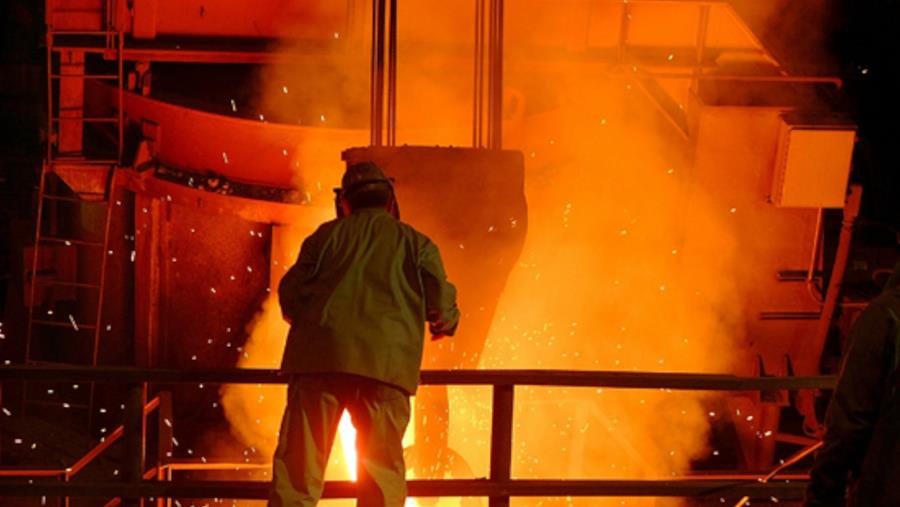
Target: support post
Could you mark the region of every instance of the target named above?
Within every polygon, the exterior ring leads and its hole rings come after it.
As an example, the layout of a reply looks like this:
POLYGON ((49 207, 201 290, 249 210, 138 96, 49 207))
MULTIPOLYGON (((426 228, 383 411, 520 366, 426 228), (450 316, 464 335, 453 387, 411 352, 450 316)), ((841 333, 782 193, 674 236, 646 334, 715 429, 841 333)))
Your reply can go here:
POLYGON ((384 93, 385 41, 385 30, 386 0, 373 0, 372 23, 371 64, 370 87, 370 145, 375 146, 383 146, 382 137, 384 125, 384 93))
MULTIPOLYGON (((843 210, 843 218, 839 241, 823 302, 816 333, 811 343, 806 343, 802 354, 796 353, 797 372, 801 375, 813 375, 819 372, 821 359, 830 329, 835 310, 839 302, 845 272, 848 260, 855 222, 860 210, 862 195, 862 187, 858 185, 850 185, 846 203, 843 210)), ((811 390, 800 390, 795 400, 796 409, 804 416, 804 429, 810 433, 822 433, 824 429, 819 422, 815 410, 815 392, 811 390)))
MULTIPOLYGON (((122 476, 123 481, 128 484, 135 485, 143 482, 143 476, 145 452, 145 425, 144 408, 146 401, 146 383, 141 382, 130 385, 128 391, 126 401, 123 425, 124 432, 123 459, 124 470, 122 476)), ((133 497, 129 498, 123 496, 123 505, 127 507, 137 507, 141 505, 141 499, 133 497)))
MULTIPOLYGON (((158 481, 165 481, 167 478, 163 466, 171 462, 174 449, 173 442, 173 414, 172 391, 160 391, 157 395, 159 399, 159 405, 157 411, 157 423, 158 427, 157 436, 157 469, 156 477, 158 481)), ((165 499, 161 497, 156 500, 157 507, 165 507, 169 504, 171 499, 165 499)))
MULTIPOLYGON (((514 396, 514 385, 495 385, 493 389, 490 472, 490 481, 497 483, 509 482, 511 476, 514 396)), ((510 495, 506 495, 490 496, 489 501, 489 507, 510 507, 510 495)))
POLYGON ((487 131, 488 139, 488 148, 496 150, 502 149, 503 90, 503 62, 504 0, 490 0, 489 38, 488 111, 487 131))

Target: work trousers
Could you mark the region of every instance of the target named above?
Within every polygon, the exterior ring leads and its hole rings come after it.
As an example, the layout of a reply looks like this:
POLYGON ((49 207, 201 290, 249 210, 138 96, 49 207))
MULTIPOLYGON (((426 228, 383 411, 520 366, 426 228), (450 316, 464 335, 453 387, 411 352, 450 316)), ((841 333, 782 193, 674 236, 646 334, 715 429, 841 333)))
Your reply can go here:
POLYGON ((346 408, 356 429, 358 507, 403 507, 406 496, 405 467, 403 456, 402 439, 410 417, 409 398, 405 392, 380 382, 350 375, 330 374, 326 375, 296 375, 289 384, 287 405, 283 418, 273 462, 273 481, 268 507, 314 507, 321 497, 324 481, 324 474, 341 415, 346 408))

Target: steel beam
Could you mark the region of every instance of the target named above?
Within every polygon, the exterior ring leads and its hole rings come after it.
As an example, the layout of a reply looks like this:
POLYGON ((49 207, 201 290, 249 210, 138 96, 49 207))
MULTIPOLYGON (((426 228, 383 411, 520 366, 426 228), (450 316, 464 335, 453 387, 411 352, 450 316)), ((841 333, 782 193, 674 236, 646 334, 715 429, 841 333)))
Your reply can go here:
MULTIPOLYGON (((837 381, 835 376, 778 377, 744 377, 726 374, 588 371, 536 370, 426 370, 421 373, 420 382, 424 385, 483 385, 506 386, 520 385, 574 387, 606 387, 640 389, 751 391, 811 389, 831 389, 837 381)), ((54 381, 139 383, 204 383, 287 384, 289 376, 276 370, 266 369, 226 369, 176 370, 123 367, 40 367, 12 365, 0 367, 0 381, 54 381)))
MULTIPOLYGON (((744 496, 755 499, 799 500, 803 495, 807 481, 779 481, 762 483, 757 480, 564 480, 520 480, 498 481, 482 479, 452 479, 448 480, 408 480, 408 489, 410 497, 456 497, 460 496, 489 497, 507 496, 514 497, 552 497, 566 496, 589 497, 686 497, 730 500, 735 501, 744 496)), ((74 482, 68 483, 27 481, 5 482, 0 483, 0 497, 68 496, 73 497, 101 497, 126 496, 146 498, 153 497, 267 499, 270 483, 261 481, 186 481, 170 482, 148 481, 131 484, 112 482, 93 483, 87 482, 74 482)), ((348 481, 330 481, 325 484, 323 499, 356 498, 355 483, 348 481)))

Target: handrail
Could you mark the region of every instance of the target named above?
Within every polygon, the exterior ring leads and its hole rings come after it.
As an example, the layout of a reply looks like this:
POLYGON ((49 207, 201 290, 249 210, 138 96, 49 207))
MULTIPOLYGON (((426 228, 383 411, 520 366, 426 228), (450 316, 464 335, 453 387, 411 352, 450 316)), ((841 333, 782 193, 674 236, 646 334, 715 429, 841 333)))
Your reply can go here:
POLYGON ((65 470, 61 469, 2 469, 0 472, 0 478, 5 477, 61 477, 65 474, 65 470))
MULTIPOLYGON (((493 387, 489 477, 485 479, 409 480, 409 496, 488 496, 490 507, 507 507, 512 496, 649 496, 738 498, 742 497, 796 499, 802 497, 806 481, 762 482, 757 476, 751 479, 587 480, 524 480, 511 478, 514 397, 516 386, 604 387, 675 390, 765 391, 832 388, 836 382, 833 376, 783 377, 746 377, 724 374, 533 370, 428 370, 421 373, 421 384, 470 385, 489 385, 493 387)), ((147 473, 143 467, 143 430, 140 418, 147 383, 225 383, 286 384, 292 377, 277 370, 265 369, 170 370, 123 367, 38 367, 17 365, 0 367, 0 380, 31 381, 45 380, 125 383, 129 387, 123 432, 125 443, 125 471, 120 482, 87 483, 75 482, 0 482, 0 496, 55 496, 120 497, 131 500, 146 497, 207 497, 265 499, 269 483, 257 481, 192 481, 158 482, 148 480, 160 467, 147 473)), ((325 484, 324 498, 354 498, 355 483, 335 481, 325 484)))
MULTIPOLYGON (((767 483, 775 477, 781 474, 780 472, 797 463, 806 457, 820 449, 824 444, 823 440, 816 443, 803 449, 783 462, 764 477, 760 479, 760 483, 767 483)), ((749 496, 743 496, 734 507, 743 507, 749 504, 750 500, 749 496)))
MULTIPOLYGON (((422 385, 478 385, 511 386, 517 385, 575 387, 605 387, 645 389, 752 391, 811 389, 829 389, 835 386, 836 376, 774 377, 745 377, 727 374, 645 372, 532 370, 423 370, 420 379, 422 385)), ((122 367, 41 367, 13 365, 0 367, 0 381, 60 381, 148 383, 214 383, 255 384, 287 384, 290 376, 277 370, 267 369, 227 369, 175 370, 122 367)))
MULTIPOLYGON (((68 480, 77 474, 93 461, 99 455, 124 435, 124 428, 121 424, 113 430, 105 439, 85 453, 85 454, 69 467, 58 469, 30 469, 0 470, 0 477, 59 477, 64 480, 68 480)), ((151 413, 159 406, 160 401, 159 397, 155 397, 146 404, 144 408, 144 413, 145 417, 151 413)))
MULTIPOLYGON (((105 439, 90 450, 70 467, 65 469, 66 477, 67 480, 77 474, 89 464, 98 456, 124 435, 124 425, 119 425, 105 439)), ((146 417, 156 409, 159 405, 160 401, 159 397, 155 397, 146 404, 144 408, 144 416, 146 417)))
MULTIPOLYGON (((784 481, 761 483, 757 480, 525 480, 494 481, 487 479, 412 479, 407 481, 409 497, 557 497, 568 496, 591 497, 609 496, 620 497, 692 497, 718 499, 726 497, 737 498, 744 496, 767 499, 773 497, 783 500, 795 500, 801 498, 806 485, 804 481, 784 481)), ((209 498, 268 499, 269 482, 263 481, 230 481, 146 481, 135 483, 120 482, 18 483, 0 482, 0 496, 20 497, 39 496, 69 496, 107 498, 115 496, 140 498, 209 498)), ((326 481, 323 492, 322 499, 355 498, 356 483, 349 481, 326 481)))

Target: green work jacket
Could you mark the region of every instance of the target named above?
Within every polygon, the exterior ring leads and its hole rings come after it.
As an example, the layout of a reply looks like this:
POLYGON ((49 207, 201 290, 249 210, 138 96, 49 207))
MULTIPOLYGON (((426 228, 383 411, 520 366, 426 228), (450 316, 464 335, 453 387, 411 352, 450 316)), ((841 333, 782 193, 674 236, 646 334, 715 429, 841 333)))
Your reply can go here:
POLYGON ((414 394, 418 385, 423 350, 426 314, 441 334, 453 334, 459 319, 455 287, 448 283, 437 246, 425 236, 381 208, 362 208, 345 217, 324 223, 304 241, 296 264, 286 273, 279 286, 279 297, 283 315, 291 325, 282 362, 282 370, 289 373, 345 373, 369 378, 399 387, 410 394, 414 394))

